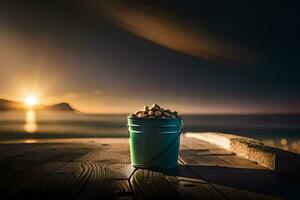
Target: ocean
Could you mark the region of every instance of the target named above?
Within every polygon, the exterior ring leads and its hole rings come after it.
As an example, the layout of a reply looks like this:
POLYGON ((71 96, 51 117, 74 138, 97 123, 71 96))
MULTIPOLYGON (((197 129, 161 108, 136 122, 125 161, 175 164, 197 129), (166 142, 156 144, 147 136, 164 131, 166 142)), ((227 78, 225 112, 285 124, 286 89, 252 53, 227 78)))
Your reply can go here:
MULTIPOLYGON (((0 140, 17 139, 52 138, 66 138, 89 137, 129 137, 126 124, 126 115, 96 114, 87 114, 47 111, 37 111, 10 111, 0 112, 0 140)), ((183 132, 216 132, 231 133, 254 138, 262 140, 265 144, 293 152, 300 153, 300 115, 184 115, 183 118, 184 123, 183 132)))

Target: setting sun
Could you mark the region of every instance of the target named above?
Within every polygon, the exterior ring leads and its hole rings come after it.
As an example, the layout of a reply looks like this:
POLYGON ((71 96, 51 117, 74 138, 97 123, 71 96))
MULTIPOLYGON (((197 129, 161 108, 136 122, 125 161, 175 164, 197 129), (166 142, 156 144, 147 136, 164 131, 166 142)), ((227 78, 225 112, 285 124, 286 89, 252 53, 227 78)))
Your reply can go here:
POLYGON ((36 105, 38 102, 38 98, 35 96, 27 96, 24 101, 27 105, 31 107, 32 106, 36 105))

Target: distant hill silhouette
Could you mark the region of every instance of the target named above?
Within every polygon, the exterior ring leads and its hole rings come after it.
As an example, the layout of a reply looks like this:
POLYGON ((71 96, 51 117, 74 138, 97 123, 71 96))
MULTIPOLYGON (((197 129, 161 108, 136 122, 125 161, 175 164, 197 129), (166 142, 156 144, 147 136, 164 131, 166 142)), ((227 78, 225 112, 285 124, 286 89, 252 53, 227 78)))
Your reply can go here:
MULTIPOLYGON (((19 110, 27 110, 28 108, 24 103, 20 102, 3 99, 0 99, 0 111, 19 110)), ((76 111, 72 106, 67 103, 58 103, 60 104, 48 105, 38 105, 34 107, 34 109, 39 110, 48 110, 63 111, 67 111, 72 112, 76 111)))
POLYGON ((55 110, 70 111, 75 111, 75 109, 71 107, 68 103, 58 103, 60 104, 55 104, 47 107, 48 110, 55 110))
POLYGON ((12 101, 3 99, 0 99, 0 111, 5 110, 15 110, 26 109, 26 106, 23 104, 19 102, 12 101))

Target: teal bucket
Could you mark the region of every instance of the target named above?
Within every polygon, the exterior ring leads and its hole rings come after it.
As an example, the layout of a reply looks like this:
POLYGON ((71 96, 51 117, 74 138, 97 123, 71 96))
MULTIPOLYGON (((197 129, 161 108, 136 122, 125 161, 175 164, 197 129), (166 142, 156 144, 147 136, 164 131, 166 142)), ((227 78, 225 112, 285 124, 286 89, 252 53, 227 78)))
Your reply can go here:
POLYGON ((128 117, 128 126, 130 137, 130 148, 131 162, 132 166, 139 168, 158 169, 163 169, 176 167, 178 164, 178 156, 180 141, 180 136, 182 128, 182 119, 173 118, 171 119, 164 119, 132 118, 128 117))

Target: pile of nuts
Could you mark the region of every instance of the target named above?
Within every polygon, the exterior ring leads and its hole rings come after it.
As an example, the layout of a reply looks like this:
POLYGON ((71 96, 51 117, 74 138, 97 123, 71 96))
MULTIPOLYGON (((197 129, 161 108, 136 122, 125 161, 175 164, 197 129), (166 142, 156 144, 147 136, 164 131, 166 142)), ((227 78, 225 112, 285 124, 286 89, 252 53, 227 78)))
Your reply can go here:
POLYGON ((170 109, 165 109, 156 104, 154 104, 150 107, 146 106, 143 107, 145 108, 141 111, 138 111, 134 114, 130 114, 129 117, 132 118, 155 118, 164 119, 177 118, 181 118, 181 116, 175 111, 172 112, 170 109))

